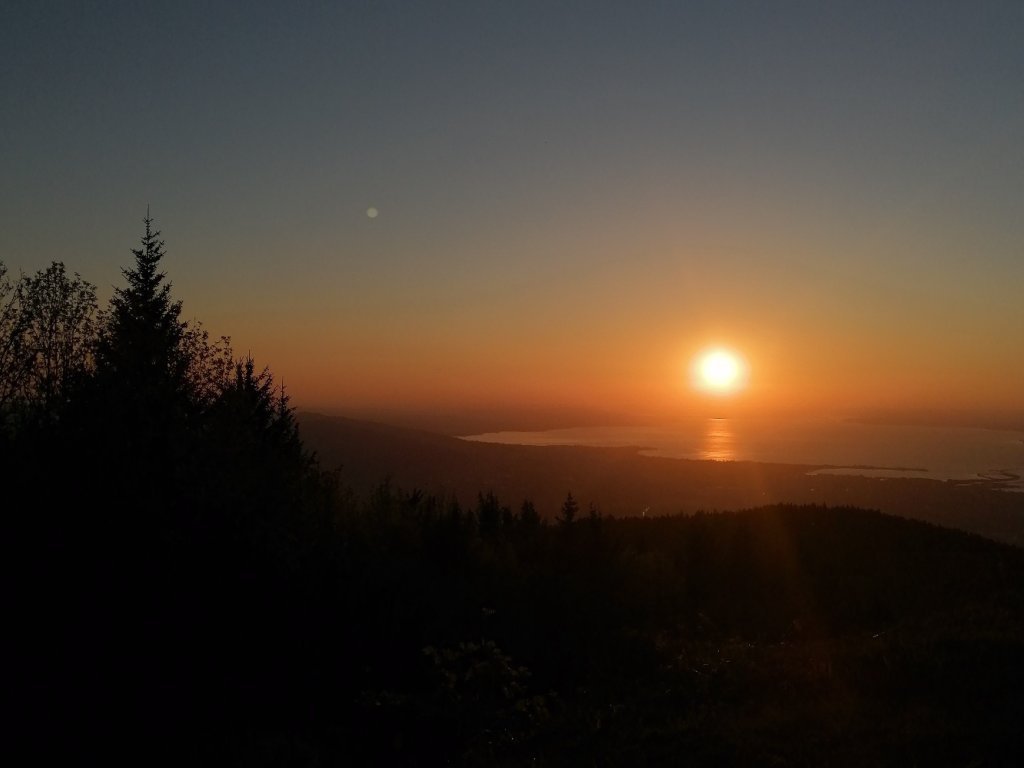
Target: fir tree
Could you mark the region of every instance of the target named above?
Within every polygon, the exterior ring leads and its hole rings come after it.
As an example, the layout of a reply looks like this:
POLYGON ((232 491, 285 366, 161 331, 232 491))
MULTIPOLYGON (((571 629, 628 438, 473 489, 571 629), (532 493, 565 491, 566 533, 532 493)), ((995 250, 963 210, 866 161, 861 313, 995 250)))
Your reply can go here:
POLYGON ((541 519, 539 514, 536 510, 534 503, 531 500, 527 499, 522 502, 518 520, 518 523, 521 529, 531 531, 541 527, 541 519))
POLYGON ((477 516, 480 536, 489 537, 496 536, 500 530, 502 521, 500 504, 494 493, 489 491, 486 495, 482 493, 478 494, 477 516))
POLYGON ((194 472, 199 409, 190 378, 189 325, 181 319, 181 302, 171 298, 171 284, 161 269, 165 246, 147 210, 140 247, 132 250, 134 265, 121 269, 126 285, 115 289, 107 311, 103 314, 97 347, 91 411, 85 418, 102 423, 98 450, 107 456, 96 473, 108 473, 110 467, 119 466, 125 478, 117 490, 129 507, 158 505, 170 513, 191 484, 186 478, 194 472))
POLYGON ((576 518, 579 508, 578 502, 574 499, 573 495, 569 492, 561 508, 560 516, 557 521, 562 525, 567 526, 572 525, 576 518))
POLYGON ((97 366, 102 375, 115 378, 136 397, 149 401, 153 398, 177 398, 184 395, 187 380, 188 360, 182 348, 188 325, 180 319, 181 302, 171 299, 171 284, 158 266, 165 255, 163 241, 159 239, 160 232, 153 229, 148 210, 141 247, 132 251, 135 258, 134 267, 121 269, 128 286, 115 289, 97 352, 97 366))

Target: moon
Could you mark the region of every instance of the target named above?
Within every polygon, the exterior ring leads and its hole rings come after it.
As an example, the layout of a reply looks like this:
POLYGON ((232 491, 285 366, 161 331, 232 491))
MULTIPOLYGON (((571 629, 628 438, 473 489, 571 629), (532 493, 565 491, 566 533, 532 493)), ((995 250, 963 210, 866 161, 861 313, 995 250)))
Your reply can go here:
POLYGON ((733 351, 722 348, 716 348, 704 352, 696 359, 693 369, 695 387, 713 394, 722 395, 732 394, 742 389, 746 382, 747 367, 742 357, 733 351))
POLYGON ((375 207, 371 206, 366 211, 366 216, 371 219, 377 218, 379 214, 379 210, 375 207))

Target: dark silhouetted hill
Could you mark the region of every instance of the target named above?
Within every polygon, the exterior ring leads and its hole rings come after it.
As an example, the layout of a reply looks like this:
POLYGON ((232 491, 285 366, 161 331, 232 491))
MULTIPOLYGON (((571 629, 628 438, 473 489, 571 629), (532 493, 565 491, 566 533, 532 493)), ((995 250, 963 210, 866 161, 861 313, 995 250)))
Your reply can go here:
POLYGON ((342 467, 342 479, 362 494, 387 477, 403 488, 456 495, 461 501, 472 501, 480 490, 490 491, 514 504, 530 498, 544 517, 553 518, 569 490, 585 505, 595 503, 604 514, 618 516, 657 515, 704 510, 738 509, 774 503, 808 503, 858 506, 972 532, 1001 541, 1024 545, 1024 494, 918 478, 885 479, 838 475, 807 475, 815 467, 751 462, 709 462, 641 456, 637 449, 558 446, 521 446, 478 443, 429 432, 349 419, 305 413, 299 415, 303 439, 318 455, 324 467, 342 467))

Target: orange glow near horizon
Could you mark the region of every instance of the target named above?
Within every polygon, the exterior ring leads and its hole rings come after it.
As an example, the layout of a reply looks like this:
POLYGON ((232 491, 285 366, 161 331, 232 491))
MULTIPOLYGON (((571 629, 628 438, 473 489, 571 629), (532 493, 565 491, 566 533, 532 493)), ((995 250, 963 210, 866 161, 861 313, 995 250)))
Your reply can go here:
POLYGON ((731 328, 699 323, 681 334, 672 317, 650 317, 646 327, 617 326, 592 317, 539 327, 536 313, 504 326, 483 315, 476 324, 456 329, 426 314, 414 330, 397 322, 398 312, 339 329, 328 317, 298 317, 275 325, 214 318, 215 327, 236 328, 235 348, 251 349, 287 383, 295 405, 311 409, 381 406, 420 410, 502 408, 584 408, 654 421, 686 414, 717 415, 726 404, 730 413, 789 411, 840 412, 860 408, 1011 408, 1020 402, 1011 383, 1020 381, 1020 364, 999 356, 997 346, 984 338, 970 354, 953 349, 958 340, 936 337, 915 345, 899 329, 887 337, 851 330, 834 339, 828 329, 802 323, 761 329, 737 312, 731 328), (709 381, 700 371, 707 355, 721 349, 731 349, 740 363, 708 362, 709 373, 729 377, 739 373, 731 385, 709 381), (707 338, 743 338, 743 348, 733 344, 707 345, 707 338), (322 329, 316 337, 302 332, 298 321, 322 329), (994 375, 1004 360, 1004 378, 994 375))
MULTIPOLYGON (((225 300, 219 287, 179 282, 188 310, 216 333, 231 333, 236 349, 249 350, 286 382, 296 405, 311 410, 375 407, 428 411, 435 409, 586 409, 640 422, 662 422, 690 415, 791 412, 845 414, 862 409, 1020 409, 1024 359, 1006 352, 1006 339, 1024 333, 1023 321, 1009 300, 963 308, 959 327, 940 334, 943 316, 910 294, 888 304, 879 295, 877 313, 864 316, 857 301, 835 301, 836 292, 791 285, 791 277, 753 269, 746 283, 730 272, 725 257, 703 259, 698 267, 672 267, 671 279, 649 283, 612 257, 629 249, 625 239, 603 245, 586 239, 573 250, 590 253, 603 269, 567 274, 545 272, 505 288, 513 273, 486 269, 467 258, 465 272, 479 272, 472 280, 459 273, 449 283, 429 288, 429 275, 392 275, 380 282, 356 275, 357 291, 340 278, 311 283, 302 273, 288 273, 284 285, 231 293, 225 300), (716 349, 730 349, 744 362, 742 385, 725 394, 707 387, 694 368, 701 356, 716 349), (729 285, 729 290, 708 290, 697 285, 729 285), (1003 334, 985 332, 996 324, 1003 334), (475 285, 498 286, 484 292, 475 285)), ((648 247, 688 263, 699 249, 674 248, 668 237, 648 247)), ((528 252, 539 244, 522 242, 521 251, 528 252)))
MULTIPOLYGON (((149 89, 111 86, 111 59, 131 16, 78 33, 85 13, 69 2, 44 25, 27 2, 10 28, 18 87, 5 89, 4 146, 17 147, 0 176, 0 257, 12 277, 61 261, 96 287, 102 308, 132 262, 148 202, 167 249, 162 269, 184 314, 284 381, 294 406, 307 410, 530 411, 590 414, 588 421, 655 423, 728 414, 1014 413, 1002 423, 1024 424, 1024 314, 1021 310, 1024 169, 1018 159, 1019 86, 1019 2, 980 15, 966 2, 930 14, 925 35, 918 13, 892 14, 879 2, 838 18, 833 11, 702 13, 681 2, 638 13, 548 3, 501 18, 487 12, 397 13, 389 3, 323 3, 269 27, 263 13, 181 12, 198 26, 222 29, 233 56, 230 68, 204 36, 185 36, 173 67, 160 55, 138 62, 149 89), (125 140, 125 113, 156 121, 157 142, 125 140), (743 376, 722 358, 702 376, 697 356, 719 346, 737 353, 743 376), (152 111, 148 91, 174 94, 174 109, 152 111), (90 105, 89 121, 66 119, 81 104, 90 105), (53 223, 55 189, 67 221, 53 223), (955 57, 933 41, 957 39, 955 57)), ((163 13, 140 6, 139 17, 164 30, 163 13)))

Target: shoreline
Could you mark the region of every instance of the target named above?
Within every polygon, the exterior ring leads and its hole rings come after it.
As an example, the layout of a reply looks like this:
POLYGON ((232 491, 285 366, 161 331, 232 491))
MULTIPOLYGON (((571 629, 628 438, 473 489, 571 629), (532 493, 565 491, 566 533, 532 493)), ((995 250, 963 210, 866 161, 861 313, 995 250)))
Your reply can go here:
MULTIPOLYGON (((929 467, 923 462, 886 462, 834 460, 807 460, 797 452, 818 449, 799 444, 821 443, 822 453, 841 451, 851 442, 840 435, 825 440, 820 431, 781 433, 777 456, 765 447, 773 431, 762 430, 747 438, 753 447, 744 454, 732 447, 740 440, 727 433, 721 446, 718 442, 719 436, 696 429, 676 433, 672 427, 578 427, 531 431, 510 430, 459 436, 458 439, 469 443, 549 448, 562 447, 624 450, 642 457, 731 464, 744 463, 779 465, 803 469, 808 476, 856 476, 880 480, 901 478, 930 480, 965 487, 981 487, 1004 492, 1024 492, 1024 457, 1013 457, 1014 451, 998 444, 988 446, 990 450, 1004 455, 993 455, 990 466, 979 466, 966 442, 960 452, 971 456, 938 456, 929 467), (657 433, 652 440, 645 440, 643 435, 629 435, 633 431, 657 433), (620 440, 614 436, 619 430, 627 434, 620 440), (659 442, 658 435, 669 435, 668 439, 659 442)), ((916 429, 925 425, 877 424, 846 420, 836 424, 863 424, 870 426, 916 429)), ((986 429, 981 427, 935 426, 935 429, 953 431, 986 429)), ((917 439, 919 444, 908 443, 906 453, 921 449, 920 438, 911 433, 911 439, 917 439)), ((870 452, 873 446, 868 442, 849 450, 862 453, 870 452)), ((880 449, 888 447, 883 436, 876 436, 880 449)), ((1011 430, 985 430, 1004 433, 1011 430)), ((931 444, 924 444, 926 451, 931 449, 931 444)))

